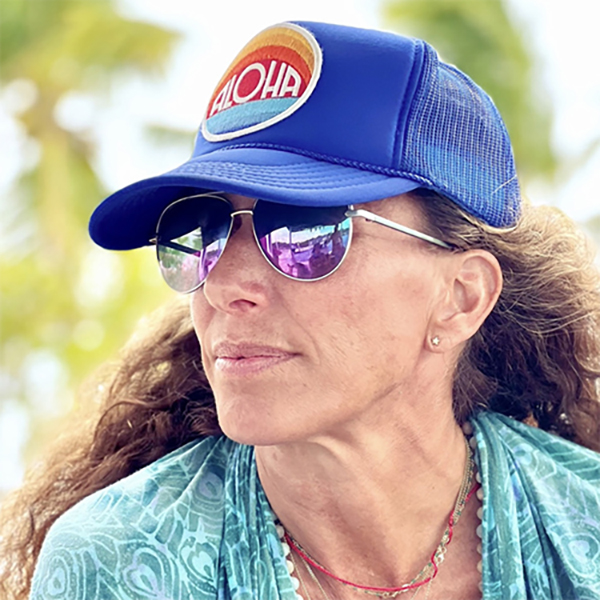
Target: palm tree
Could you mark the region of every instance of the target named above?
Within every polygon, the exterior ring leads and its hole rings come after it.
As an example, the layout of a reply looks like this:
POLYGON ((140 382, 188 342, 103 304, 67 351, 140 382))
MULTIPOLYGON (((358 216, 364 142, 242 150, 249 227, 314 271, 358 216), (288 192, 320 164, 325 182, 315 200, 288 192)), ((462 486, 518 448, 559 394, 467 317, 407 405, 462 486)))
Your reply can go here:
MULTIPOLYGON (((161 287, 155 288, 145 273, 153 262, 147 253, 117 256, 94 249, 86 234, 86 223, 92 210, 105 193, 93 167, 95 144, 93 128, 69 127, 68 99, 76 92, 100 102, 107 97, 116 78, 141 73, 159 73, 179 36, 153 25, 129 20, 119 15, 110 0, 81 1, 63 0, 43 1, 15 0, 0 3, 0 82, 8 92, 25 94, 28 102, 13 114, 37 155, 33 168, 23 173, 0 205, 4 224, 0 229, 0 333, 3 345, 0 367, 0 380, 7 382, 0 391, 0 398, 16 400, 31 408, 36 399, 26 389, 41 390, 30 381, 53 367, 67 380, 60 390, 72 385, 119 346, 140 315, 165 297, 161 287)), ((48 426, 43 427, 44 435, 32 435, 38 448, 48 436, 48 426)))

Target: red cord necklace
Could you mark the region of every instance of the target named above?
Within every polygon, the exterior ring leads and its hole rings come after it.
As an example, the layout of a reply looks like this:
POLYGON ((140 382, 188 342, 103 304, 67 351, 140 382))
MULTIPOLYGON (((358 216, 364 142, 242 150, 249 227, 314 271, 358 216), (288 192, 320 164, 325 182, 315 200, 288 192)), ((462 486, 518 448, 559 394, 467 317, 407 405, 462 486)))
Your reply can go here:
POLYGON ((370 586, 359 584, 337 576, 309 555, 307 551, 285 530, 284 537, 289 546, 309 565, 333 580, 363 592, 382 597, 395 597, 403 593, 420 587, 432 581, 437 575, 439 568, 439 564, 443 561, 445 554, 453 536, 454 529, 468 502, 479 486, 474 480, 474 462, 470 448, 467 444, 468 449, 464 475, 454 509, 449 517, 447 526, 439 544, 432 554, 429 561, 417 576, 408 583, 398 587, 388 587, 370 586))

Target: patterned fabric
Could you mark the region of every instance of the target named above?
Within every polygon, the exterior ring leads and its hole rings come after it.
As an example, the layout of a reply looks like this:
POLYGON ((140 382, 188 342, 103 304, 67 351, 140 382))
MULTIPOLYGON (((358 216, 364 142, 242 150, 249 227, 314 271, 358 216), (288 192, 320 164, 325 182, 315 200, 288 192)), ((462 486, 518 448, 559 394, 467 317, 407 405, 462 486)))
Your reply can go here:
MULTIPOLYGON (((257 476, 253 449, 222 437, 193 442, 86 499, 64 514, 50 530, 38 562, 30 599, 34 600, 296 600, 269 505, 257 476)), ((478 445, 477 458, 484 488, 483 539, 483 579, 485 600, 591 600, 600 598, 600 455, 549 434, 496 414, 482 413, 472 420, 478 445)))
POLYGON ((484 494, 483 533, 484 558, 483 563, 484 599, 489 600, 600 600, 600 455, 558 437, 497 414, 485 413, 472 420, 476 432, 478 459, 484 494))

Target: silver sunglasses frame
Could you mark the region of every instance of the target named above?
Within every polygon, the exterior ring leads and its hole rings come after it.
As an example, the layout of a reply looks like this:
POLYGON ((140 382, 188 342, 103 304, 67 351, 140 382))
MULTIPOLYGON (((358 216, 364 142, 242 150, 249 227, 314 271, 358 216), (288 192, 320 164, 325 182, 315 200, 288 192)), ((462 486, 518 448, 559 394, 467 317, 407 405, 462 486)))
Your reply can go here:
POLYGON ((352 204, 346 212, 346 216, 352 218, 361 217, 370 222, 372 222, 400 232, 446 249, 452 250, 454 247, 439 239, 429 235, 399 224, 395 222, 364 209, 355 209, 352 204))
MULTIPOLYGON (((375 223, 451 251, 454 247, 434 237, 397 223, 364 209, 355 209, 354 205, 350 205, 344 215, 350 219, 348 236, 349 240, 341 259, 333 270, 320 277, 308 279, 299 279, 287 274, 276 267, 264 251, 260 243, 252 219, 252 227, 253 235, 259 250, 266 261, 276 272, 291 280, 302 282, 312 282, 321 280, 335 273, 344 261, 352 244, 353 234, 353 218, 363 218, 369 222, 375 223)), ((182 198, 169 204, 162 212, 157 223, 157 234, 163 216, 168 209, 181 202, 196 198, 212 198, 225 202, 231 206, 231 202, 219 194, 205 193, 182 198)), ((157 259, 160 267, 159 247, 160 245, 189 254, 194 254, 198 251, 171 241, 158 243, 158 237, 154 237, 148 242, 156 246, 157 259)), ((244 215, 254 216, 254 208, 260 199, 256 199, 252 209, 242 209, 230 212, 230 222, 224 246, 225 248, 232 232, 234 221, 234 217, 244 215)), ((174 290, 180 293, 187 294, 195 291, 201 287, 207 279, 205 279, 188 291, 174 290)))

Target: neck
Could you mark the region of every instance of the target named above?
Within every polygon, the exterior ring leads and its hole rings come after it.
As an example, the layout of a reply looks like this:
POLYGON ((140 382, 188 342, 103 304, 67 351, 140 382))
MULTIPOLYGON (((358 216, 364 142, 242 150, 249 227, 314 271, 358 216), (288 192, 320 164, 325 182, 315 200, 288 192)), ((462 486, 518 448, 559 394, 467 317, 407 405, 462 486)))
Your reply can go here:
MULTIPOLYGON (((275 512, 287 530, 314 558, 334 573, 355 581, 375 585, 400 585, 415 576, 422 568, 439 542, 455 503, 463 477, 466 454, 464 436, 454 420, 450 407, 446 411, 438 404, 436 411, 425 414, 418 410, 401 414, 385 411, 385 416, 376 419, 371 415, 351 424, 301 442, 256 448, 258 472, 266 494, 275 512)), ((427 404, 422 399, 414 405, 423 407, 427 404)))

